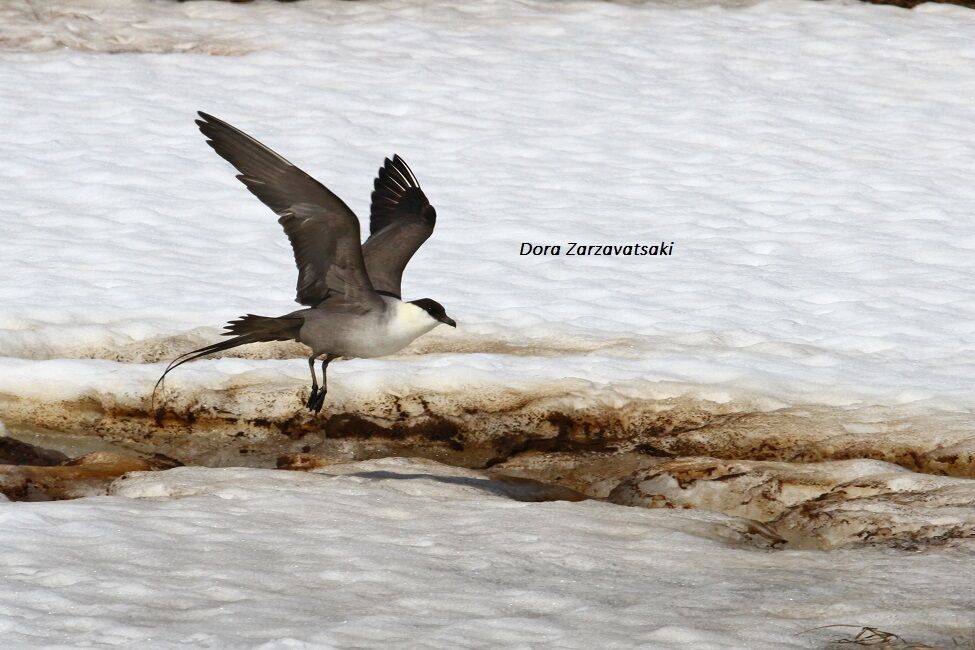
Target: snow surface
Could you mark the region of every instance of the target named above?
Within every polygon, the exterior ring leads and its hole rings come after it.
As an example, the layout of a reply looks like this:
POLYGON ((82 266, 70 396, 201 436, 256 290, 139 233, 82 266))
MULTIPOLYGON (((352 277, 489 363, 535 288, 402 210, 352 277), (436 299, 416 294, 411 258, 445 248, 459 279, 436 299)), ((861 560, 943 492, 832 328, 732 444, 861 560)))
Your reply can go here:
MULTIPOLYGON (((457 332, 434 332, 409 355, 336 364, 329 374, 336 397, 406 392, 529 390, 542 385, 571 399, 694 396, 720 401, 751 399, 767 408, 794 402, 971 411, 975 378, 975 184, 975 13, 955 7, 897 8, 774 0, 747 6, 521 0, 258 3, 58 1, 0 5, 0 150, 5 201, 0 206, 0 398, 40 404, 78 398, 142 405, 163 365, 127 362, 174 356, 240 314, 290 311, 295 276, 290 249, 273 215, 244 190, 198 135, 191 119, 199 108, 236 123, 320 179, 364 217, 375 169, 394 151, 408 160, 440 214, 437 232, 414 259, 404 282, 408 298, 432 296, 461 324, 457 332), (528 257, 517 254, 523 243, 674 243, 674 256, 645 258, 528 257)), ((0 590, 0 625, 5 647, 77 647, 86 643, 138 647, 545 647, 756 648, 821 647, 834 631, 802 632, 831 623, 871 625, 933 643, 971 635, 973 605, 968 547, 916 554, 870 549, 825 553, 756 550, 739 521, 714 513, 648 510, 597 503, 523 503, 462 472, 400 462, 356 468, 440 477, 328 476, 236 469, 182 469, 123 481, 113 496, 64 503, 1 503, 4 590, 0 590)), ((250 383, 281 392, 280 409, 298 407, 307 367, 296 359, 201 360, 170 378, 185 392, 250 383)))
MULTIPOLYGON (((486 367, 503 384, 510 373, 544 381, 571 375, 597 385, 664 382, 799 401, 972 406, 975 363, 974 185, 975 17, 967 10, 939 6, 911 12, 888 7, 771 1, 739 9, 577 2, 339 3, 109 3, 8 5, 0 64, 1 97, 0 118, 11 126, 0 145, 6 189, 0 216, 5 277, 0 289, 0 391, 15 395, 42 390, 84 394, 93 382, 110 381, 145 394, 156 372, 119 365, 24 365, 14 358, 105 357, 126 344, 208 327, 211 338, 225 321, 248 311, 274 315, 291 309, 295 275, 288 244, 272 214, 234 180, 232 170, 204 145, 192 122, 196 109, 208 110, 248 130, 326 183, 364 216, 373 177, 383 157, 397 151, 410 162, 441 215, 436 234, 413 260, 404 283, 407 297, 434 296, 462 325, 454 336, 557 345, 565 339, 612 342, 610 349, 555 359, 431 355, 378 362, 384 372, 408 364, 410 374, 452 368, 442 385, 486 367), (675 241, 672 257, 622 258, 521 257, 520 242, 657 243, 675 241), (245 56, 174 55, 218 40, 249 50, 245 56)), ((364 366, 355 361, 335 368, 336 383, 364 366)))
POLYGON ((115 497, 3 505, 4 587, 0 594, 5 647, 79 647, 87 642, 124 647, 310 648, 335 647, 492 648, 819 648, 840 635, 834 630, 805 631, 820 625, 853 622, 899 631, 907 638, 936 642, 970 631, 975 597, 970 584, 971 553, 907 555, 871 550, 852 552, 759 551, 727 538, 726 516, 696 511, 645 510, 594 502, 526 503, 505 498, 503 486, 469 472, 415 460, 385 459, 306 474, 270 470, 185 468, 137 475, 116 482, 115 497))

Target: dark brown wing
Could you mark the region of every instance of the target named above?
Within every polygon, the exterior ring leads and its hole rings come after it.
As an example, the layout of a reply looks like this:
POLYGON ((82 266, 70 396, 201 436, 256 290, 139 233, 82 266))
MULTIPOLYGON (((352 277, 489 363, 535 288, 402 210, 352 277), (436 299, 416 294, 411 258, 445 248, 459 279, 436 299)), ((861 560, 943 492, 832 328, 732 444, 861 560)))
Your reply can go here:
POLYGON ((363 246, 366 269, 375 289, 401 297, 401 278, 406 265, 421 245, 433 232, 436 220, 436 211, 430 204, 409 167, 399 156, 394 155, 392 160, 386 159, 375 181, 370 214, 370 236, 363 246))
POLYGON ((353 212, 336 196, 320 183, 279 155, 246 134, 227 123, 201 111, 196 123, 212 148, 241 173, 237 176, 253 194, 276 213, 291 243, 299 273, 297 285, 297 303, 314 306, 335 293, 353 305, 360 304, 364 309, 381 303, 381 298, 375 292, 366 271, 360 240, 359 222, 353 212))

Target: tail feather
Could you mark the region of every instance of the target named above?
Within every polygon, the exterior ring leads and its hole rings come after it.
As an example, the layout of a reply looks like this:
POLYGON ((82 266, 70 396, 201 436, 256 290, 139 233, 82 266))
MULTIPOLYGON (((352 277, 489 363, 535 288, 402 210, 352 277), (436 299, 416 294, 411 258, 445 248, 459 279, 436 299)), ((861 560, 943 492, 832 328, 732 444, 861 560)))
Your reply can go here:
POLYGON ((224 328, 223 336, 258 335, 260 341, 277 341, 296 340, 300 329, 304 322, 304 318, 300 316, 266 317, 253 314, 248 314, 237 319, 230 321, 224 328))
POLYGON ((151 410, 155 412, 155 396, 158 389, 163 383, 168 373, 184 363, 218 352, 234 348, 243 345, 258 342, 296 340, 304 320, 301 316, 266 317, 249 314, 229 323, 225 328, 230 331, 222 333, 226 336, 234 336, 234 338, 202 347, 180 355, 171 361, 155 384, 151 399, 151 410))

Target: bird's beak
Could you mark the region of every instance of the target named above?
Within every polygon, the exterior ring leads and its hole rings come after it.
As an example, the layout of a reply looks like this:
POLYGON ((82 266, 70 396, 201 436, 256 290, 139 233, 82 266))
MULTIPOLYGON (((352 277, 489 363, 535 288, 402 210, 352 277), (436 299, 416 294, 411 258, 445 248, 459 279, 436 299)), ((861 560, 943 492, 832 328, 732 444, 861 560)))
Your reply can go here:
POLYGON ((445 315, 445 316, 437 320, 441 321, 440 322, 450 326, 456 328, 456 322, 452 319, 449 317, 445 315))

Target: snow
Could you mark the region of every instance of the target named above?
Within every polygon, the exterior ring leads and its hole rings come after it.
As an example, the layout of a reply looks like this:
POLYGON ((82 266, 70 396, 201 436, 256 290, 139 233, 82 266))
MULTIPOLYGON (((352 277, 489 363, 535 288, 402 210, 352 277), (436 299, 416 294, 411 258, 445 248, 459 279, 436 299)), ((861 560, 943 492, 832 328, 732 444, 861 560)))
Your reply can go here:
MULTIPOLYGON (((879 448, 936 463, 972 462, 971 410, 975 404, 975 264, 975 131, 975 13, 947 5, 905 10, 839 2, 621 3, 574 1, 216 3, 121 0, 59 0, 0 5, 0 154, 4 158, 0 250, 0 432, 47 426, 69 435, 112 433, 107 413, 137 414, 132 432, 146 432, 149 395, 166 359, 215 339, 223 322, 248 312, 274 315, 293 310, 294 269, 288 244, 272 214, 244 190, 193 127, 195 111, 203 109, 238 125, 324 182, 364 218, 375 170, 393 152, 407 159, 439 213, 437 232, 413 259, 403 284, 408 298, 433 297, 460 323, 457 331, 435 331, 398 356, 333 364, 327 410, 363 412, 392 395, 454 413, 497 414, 509 406, 619 409, 649 399, 695 418, 703 400, 716 412, 794 414, 798 460, 817 445, 845 458, 879 448), (673 241, 673 255, 648 257, 520 256, 521 244, 654 244, 673 241)), ((0 502, 4 558, 0 621, 5 647, 494 647, 819 648, 836 632, 808 629, 836 623, 877 626, 919 641, 947 644, 971 634, 970 544, 914 552, 890 549, 778 550, 762 523, 701 510, 652 510, 601 503, 533 503, 483 475, 414 461, 386 460, 304 474, 269 470, 184 468, 123 479, 109 496, 48 503, 0 502)), ((728 504, 772 480, 813 492, 853 483, 866 491, 859 500, 820 502, 815 520, 782 521, 831 544, 889 520, 895 530, 969 526, 972 497, 965 481, 918 478, 880 463, 782 468, 755 461, 738 480, 693 483, 634 473, 627 487, 635 504, 651 482, 675 505, 728 504)), ((265 345, 242 357, 198 361, 172 374, 163 397, 175 412, 204 408, 248 422, 290 418, 303 404, 308 370, 296 348, 265 345)), ((713 430, 745 448, 769 430, 746 418, 742 429, 713 430)), ((791 508, 763 493, 741 513, 791 508)))
POLYGON ((87 640, 107 646, 216 647, 713 648, 816 648, 837 635, 831 631, 803 632, 819 625, 850 621, 896 628, 909 638, 943 642, 952 631, 959 636, 971 627, 970 551, 908 556, 873 550, 829 553, 755 550, 743 538, 727 539, 729 517, 698 511, 645 510, 594 502, 530 503, 508 499, 499 485, 471 472, 413 460, 388 459, 331 468, 315 474, 234 468, 186 468, 133 475, 116 483, 115 496, 64 502, 4 505, 4 589, 0 596, 6 647, 77 647, 87 640))
MULTIPOLYGON (((211 339, 224 321, 249 311, 274 315, 292 309, 294 273, 287 242, 271 214, 232 179, 232 170, 204 145, 191 120, 203 108, 248 130, 325 182, 364 216, 375 168, 394 151, 408 159, 441 214, 436 233, 412 262, 404 285, 408 297, 433 296, 462 324, 457 334, 437 333, 448 349, 457 336, 557 347, 565 338, 617 343, 616 348, 549 361, 502 358, 498 365, 545 380, 568 374, 598 385, 667 382, 798 402, 916 404, 968 409, 975 375, 971 253, 975 245, 971 96, 975 89, 975 18, 952 7, 913 12, 887 8, 773 1, 744 8, 670 9, 651 4, 501 2, 416 4, 405 2, 228 5, 208 2, 106 5, 89 0, 75 8, 40 7, 40 24, 24 8, 8 8, 7 52, 0 54, 0 79, 7 88, 31 88, 30 103, 11 93, 0 104, 0 118, 16 126, 1 143, 11 188, 0 216, 6 233, 0 254, 9 263, 3 284, 0 353, 6 358, 103 357, 128 344, 205 328, 211 339), (589 258, 519 256, 520 242, 657 243, 675 241, 671 257, 589 258), (163 53, 95 55, 111 29, 153 53, 166 33, 177 52, 189 41, 231 40, 255 51, 241 57, 163 53), (46 35, 73 35, 68 47, 52 50, 32 37, 40 26, 46 35)), ((108 366, 94 370, 148 390, 152 372, 108 366)), ((386 361, 386 370, 408 363, 418 374, 440 360, 416 357, 386 361)), ((448 363, 462 376, 477 360, 453 354, 448 363)), ((85 392, 66 367, 59 391, 85 392)), ((3 390, 16 394, 41 378, 27 375, 3 390)), ((4 359, 1 375, 17 367, 4 359)))

